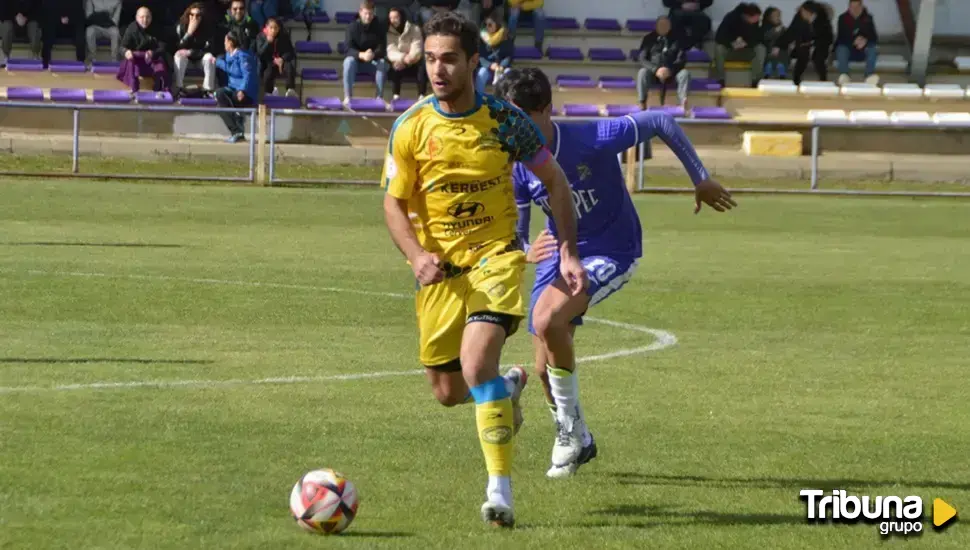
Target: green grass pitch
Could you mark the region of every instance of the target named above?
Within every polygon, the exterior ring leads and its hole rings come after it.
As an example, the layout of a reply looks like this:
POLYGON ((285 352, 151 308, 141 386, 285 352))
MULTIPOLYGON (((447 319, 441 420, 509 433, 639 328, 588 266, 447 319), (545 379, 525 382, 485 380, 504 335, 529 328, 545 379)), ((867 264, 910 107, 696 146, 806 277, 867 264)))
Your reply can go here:
MULTIPOLYGON (((970 259, 965 201, 743 196, 736 212, 694 216, 688 196, 637 196, 645 229, 645 256, 632 283, 590 313, 598 319, 668 331, 679 339, 675 347, 584 363, 580 368, 584 403, 601 455, 572 479, 556 482, 544 478, 553 432, 535 378, 524 396, 527 417, 517 444, 514 480, 518 529, 492 532, 477 518, 486 480, 470 407, 446 409, 436 404, 417 368, 412 276, 383 229, 379 191, 371 189, 279 189, 72 182, 6 181, 0 191, 0 548, 550 548, 572 544, 595 548, 860 548, 906 543, 920 547, 967 548, 970 537, 959 521, 941 533, 927 527, 917 540, 882 539, 875 525, 808 525, 800 488, 843 489, 859 495, 920 495, 928 507, 936 496, 970 512, 970 384, 970 259), (345 535, 323 538, 301 532, 287 514, 289 489, 303 472, 318 467, 335 467, 357 484, 362 499, 358 517, 345 535), (367 373, 405 373, 362 379, 367 373)), ((578 331, 578 355, 594 356, 651 345, 654 336, 617 325, 590 323, 578 331)), ((529 363, 529 341, 524 331, 510 339, 503 363, 529 363)))

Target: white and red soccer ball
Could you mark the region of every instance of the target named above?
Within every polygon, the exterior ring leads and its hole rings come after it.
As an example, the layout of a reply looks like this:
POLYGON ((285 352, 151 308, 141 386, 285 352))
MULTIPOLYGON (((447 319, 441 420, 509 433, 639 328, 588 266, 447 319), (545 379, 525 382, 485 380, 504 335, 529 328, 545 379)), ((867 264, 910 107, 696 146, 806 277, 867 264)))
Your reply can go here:
POLYGON ((357 513, 359 502, 357 491, 354 485, 341 474, 330 469, 320 469, 308 472, 294 485, 290 497, 290 508, 293 516, 301 527, 311 532, 322 534, 334 534, 342 532, 351 524, 357 513))

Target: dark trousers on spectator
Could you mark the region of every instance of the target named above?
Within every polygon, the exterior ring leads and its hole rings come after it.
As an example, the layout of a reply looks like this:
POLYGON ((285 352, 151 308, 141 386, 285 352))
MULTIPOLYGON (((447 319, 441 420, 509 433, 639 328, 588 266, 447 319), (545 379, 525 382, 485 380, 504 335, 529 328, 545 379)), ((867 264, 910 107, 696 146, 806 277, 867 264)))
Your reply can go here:
POLYGON ((83 19, 72 20, 66 25, 62 25, 59 17, 52 18, 48 17, 44 22, 42 30, 42 58, 45 69, 51 61, 53 47, 57 39, 62 36, 69 37, 72 41, 75 47, 75 60, 84 62, 86 53, 85 38, 85 23, 83 19))
POLYGON ((30 47, 31 55, 39 57, 41 53, 41 31, 39 22, 35 20, 28 20, 25 27, 18 26, 15 18, 9 20, 0 22, 0 40, 2 40, 2 52, 5 56, 9 57, 11 53, 15 34, 25 32, 27 36, 30 47))
POLYGON ((827 63, 829 52, 829 44, 815 44, 796 47, 792 54, 795 64, 793 71, 793 81, 796 85, 801 83, 803 75, 811 60, 818 76, 821 81, 827 81, 827 63))
POLYGON ((275 87, 277 78, 282 77, 285 81, 285 86, 287 90, 292 89, 296 90, 296 70, 295 63, 284 61, 282 71, 276 65, 271 63, 262 68, 261 77, 264 94, 272 94, 275 87))
POLYGON ((428 80, 424 60, 422 59, 415 64, 408 66, 400 72, 391 67, 388 76, 392 83, 392 94, 396 96, 401 95, 402 82, 405 77, 414 77, 417 81, 418 94, 422 96, 426 95, 428 80))
MULTIPOLYGON (((253 103, 253 99, 246 96, 243 101, 239 101, 237 95, 237 91, 227 87, 217 89, 214 95, 219 107, 225 108, 238 107, 250 107, 253 103)), ((231 135, 240 135, 244 133, 244 116, 240 113, 221 112, 220 115, 227 127, 231 135)))

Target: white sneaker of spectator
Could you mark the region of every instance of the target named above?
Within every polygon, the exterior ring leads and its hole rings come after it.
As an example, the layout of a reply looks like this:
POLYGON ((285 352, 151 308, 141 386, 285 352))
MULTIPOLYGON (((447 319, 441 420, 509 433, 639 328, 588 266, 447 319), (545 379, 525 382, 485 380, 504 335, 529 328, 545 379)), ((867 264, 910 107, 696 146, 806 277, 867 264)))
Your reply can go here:
POLYGON ((841 86, 851 83, 851 77, 847 74, 841 74, 838 78, 837 83, 841 86))
POLYGON ((286 92, 286 97, 291 97, 295 98, 299 97, 299 95, 295 89, 289 88, 286 92))
POLYGON ((878 75, 874 74, 871 75, 867 77, 866 76, 865 82, 870 85, 874 86, 878 86, 880 82, 880 79, 878 75))

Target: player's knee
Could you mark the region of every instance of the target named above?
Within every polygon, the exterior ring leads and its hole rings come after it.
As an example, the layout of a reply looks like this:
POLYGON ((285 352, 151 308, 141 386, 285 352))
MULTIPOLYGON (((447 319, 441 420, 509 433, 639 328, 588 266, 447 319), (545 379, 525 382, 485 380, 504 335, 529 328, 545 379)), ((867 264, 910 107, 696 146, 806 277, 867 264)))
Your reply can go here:
POLYGON ((451 386, 442 384, 443 385, 438 385, 433 388, 433 394, 440 404, 446 407, 453 407, 461 404, 465 402, 467 398, 467 394, 463 395, 458 395, 459 392, 454 391, 451 386))
POLYGON ((533 325, 538 337, 544 341, 548 341, 551 338, 555 338, 568 331, 568 324, 563 316, 557 315, 554 311, 542 310, 534 313, 533 320, 533 325))

